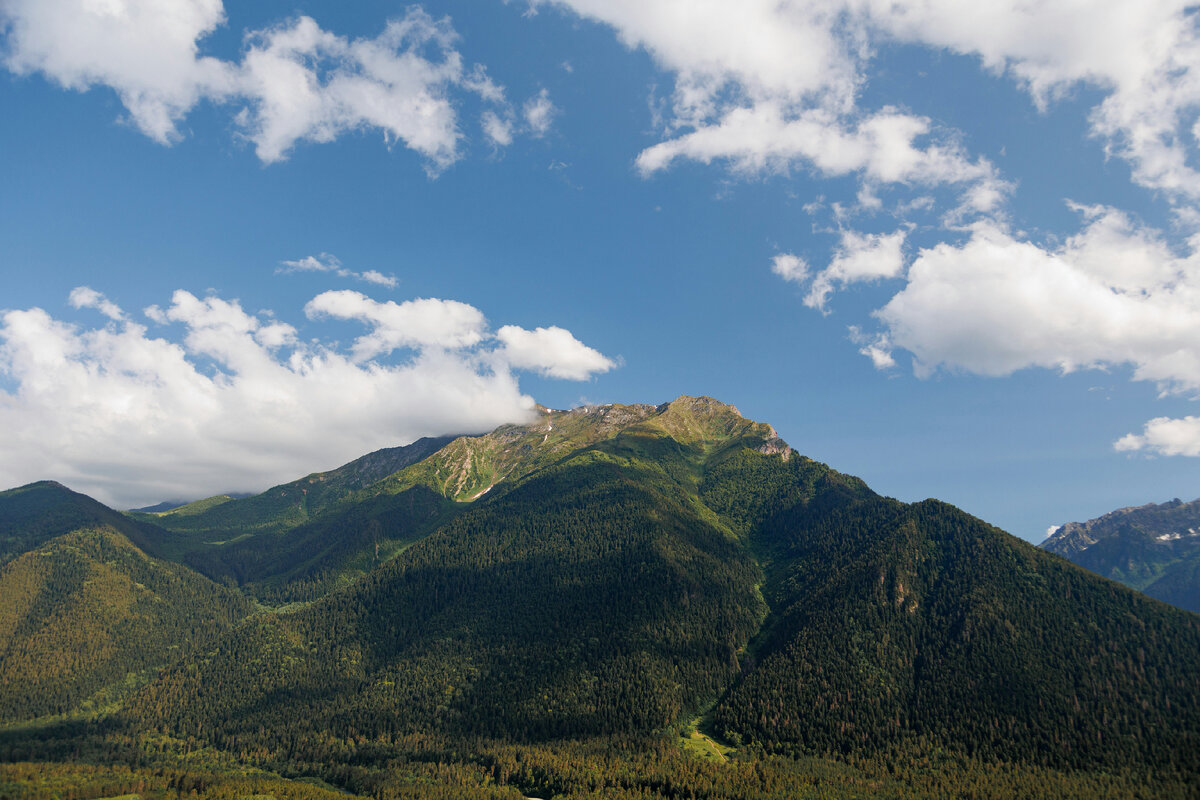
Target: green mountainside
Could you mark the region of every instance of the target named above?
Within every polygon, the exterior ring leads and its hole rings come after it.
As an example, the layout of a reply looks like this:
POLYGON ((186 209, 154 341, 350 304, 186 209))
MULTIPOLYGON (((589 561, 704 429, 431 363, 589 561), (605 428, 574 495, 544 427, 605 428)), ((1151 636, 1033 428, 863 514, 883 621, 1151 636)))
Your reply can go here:
POLYGON ((36 548, 60 535, 86 527, 107 527, 116 530, 144 549, 151 550, 161 538, 161 533, 151 525, 128 517, 82 494, 76 493, 54 481, 43 481, 0 492, 0 564, 36 548))
MULTIPOLYGON (((178 526, 159 535, 161 549, 230 585, 221 587, 183 566, 150 559, 117 534, 84 530, 61 537, 0 567, 0 597, 13 597, 8 653, 25 653, 36 640, 75 654, 93 639, 119 655, 110 670, 99 656, 61 658, 60 681, 81 686, 38 706, 11 701, 0 744, 0 796, 61 797, 29 779, 30 761, 81 796, 241 796, 251 777, 263 795, 304 797, 333 788, 368 797, 846 798, 851 797, 1193 797, 1200 782, 1200 619, 1105 580, 938 501, 903 504, 790 449, 771 429, 710 398, 681 398, 666 404, 543 410, 532 423, 450 441, 380 477, 396 461, 317 493, 301 520, 270 500, 318 484, 297 482, 259 496, 138 518, 178 526), (232 584, 264 600, 301 602, 253 613, 232 584), (100 693, 124 676, 128 691, 100 693), (96 697, 116 698, 98 714, 96 697)), ((33 659, 0 661, 12 698, 44 693, 33 659)))
POLYGON ((380 449, 329 472, 312 474, 247 498, 212 497, 159 513, 129 512, 129 516, 170 532, 154 538, 154 549, 195 568, 212 579, 242 584, 248 592, 271 603, 309 599, 364 573, 452 515, 451 507, 426 491, 360 491, 383 478, 424 459, 450 442, 452 437, 421 438, 408 446, 380 449))
POLYGON ((1166 503, 1124 508, 1083 523, 1070 522, 1062 526, 1039 546, 1064 557, 1096 573, 1128 585, 1158 599, 1184 609, 1200 613, 1200 500, 1185 503, 1177 499, 1166 503))
POLYGON ((148 557, 114 527, 90 526, 56 537, 0 566, 0 723, 98 708, 154 677, 158 669, 175 659, 183 648, 202 650, 253 610, 251 604, 235 591, 219 586, 183 566, 148 557))
POLYGON ((331 471, 313 474, 272 488, 258 495, 236 500, 225 495, 208 498, 156 513, 130 512, 131 517, 150 522, 176 533, 193 533, 208 539, 230 534, 278 533, 303 523, 319 515, 351 493, 425 458, 451 441, 451 437, 420 439, 410 445, 378 450, 331 471))

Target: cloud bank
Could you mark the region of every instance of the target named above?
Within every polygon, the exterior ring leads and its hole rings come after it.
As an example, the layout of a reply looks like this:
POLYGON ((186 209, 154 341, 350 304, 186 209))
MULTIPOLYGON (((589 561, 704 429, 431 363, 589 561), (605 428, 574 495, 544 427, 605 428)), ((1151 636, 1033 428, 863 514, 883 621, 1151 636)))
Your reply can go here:
POLYGON ((70 304, 104 315, 98 326, 86 327, 56 319, 41 307, 0 312, 0 411, 0 484, 11 486, 49 477, 121 508, 232 491, 260 490, 314 470, 332 468, 373 449, 410 442, 423 435, 477 432, 532 417, 534 400, 520 391, 516 372, 531 369, 549 377, 582 380, 615 367, 615 363, 557 326, 529 331, 507 324, 493 334, 480 310, 451 300, 427 299, 380 303, 353 291, 324 292, 304 308, 315 325, 328 318, 359 321, 368 329, 346 352, 333 343, 301 342, 296 328, 266 313, 248 314, 238 302, 176 290, 168 306, 145 308, 146 325, 91 288, 81 286, 71 293, 70 304))
MULTIPOLYGON (((487 119, 513 116, 502 87, 492 81, 482 65, 467 65, 456 47, 459 38, 448 19, 435 19, 415 5, 372 38, 350 39, 322 29, 316 21, 303 15, 267 29, 247 32, 240 63, 201 55, 200 42, 226 21, 221 0, 7 0, 0 4, 0 31, 8 29, 3 41, 3 64, 18 75, 40 74, 68 89, 81 90, 107 86, 117 93, 134 126, 163 145, 181 140, 180 124, 197 104, 205 100, 234 108, 236 125, 264 163, 283 161, 299 142, 328 142, 351 131, 379 131, 389 145, 397 142, 423 156, 432 175, 460 158, 463 135, 459 128, 457 98, 473 96, 489 106, 487 119)), ((550 125, 553 106, 544 92, 524 108, 534 134, 543 135, 550 125)))

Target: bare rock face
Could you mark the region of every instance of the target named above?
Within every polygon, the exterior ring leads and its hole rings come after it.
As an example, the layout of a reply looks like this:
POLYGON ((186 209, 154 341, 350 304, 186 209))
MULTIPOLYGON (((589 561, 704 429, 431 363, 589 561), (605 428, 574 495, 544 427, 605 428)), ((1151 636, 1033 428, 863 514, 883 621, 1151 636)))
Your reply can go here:
POLYGON ((769 435, 764 441, 761 446, 757 448, 758 452, 770 455, 781 455, 784 461, 788 459, 794 451, 785 440, 779 437, 773 427, 768 425, 769 435))

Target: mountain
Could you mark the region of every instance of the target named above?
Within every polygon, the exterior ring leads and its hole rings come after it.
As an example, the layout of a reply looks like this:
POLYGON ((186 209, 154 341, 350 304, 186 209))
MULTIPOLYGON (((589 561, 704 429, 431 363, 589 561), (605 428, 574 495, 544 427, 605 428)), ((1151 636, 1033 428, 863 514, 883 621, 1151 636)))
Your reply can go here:
POLYGON ((275 533, 297 526, 320 514, 345 496, 421 460, 450 442, 453 437, 421 438, 410 445, 377 450, 328 472, 316 473, 272 488, 258 495, 237 499, 225 494, 186 504, 158 513, 131 513, 134 518, 152 522, 176 533, 190 532, 206 537, 233 532, 239 534, 263 532, 275 533))
MULTIPOLYGON (((49 540, 0 566, 0 723, 79 711, 94 711, 154 677, 158 669, 195 647, 201 651, 251 612, 251 605, 239 593, 213 583, 183 566, 148 557, 114 526, 84 522, 79 528, 49 540)), ((90 508, 62 490, 53 489, 73 507, 90 508)))
POLYGON ((975 757, 1075 769, 1143 765, 1200 772, 1200 620, 1092 575, 936 500, 909 505, 873 494, 863 482, 793 453, 769 429, 708 398, 683 398, 662 406, 607 407, 576 412, 572 443, 535 458, 537 435, 549 446, 552 419, 454 443, 390 480, 405 486, 420 477, 454 496, 476 497, 468 509, 361 580, 292 614, 267 616, 232 633, 197 673, 181 666, 144 690, 129 711, 139 723, 209 737, 216 745, 242 751, 270 741, 316 758, 323 741, 437 733, 460 741, 483 736, 526 742, 600 736, 644 735, 697 715, 711 715, 713 733, 730 742, 791 755, 853 753, 868 757, 925 743, 975 757))
POLYGON ((1039 546, 1058 554, 1094 572, 1122 583, 1178 607, 1200 613, 1200 500, 1185 503, 1177 499, 1165 503, 1123 508, 1083 523, 1071 522, 1060 527, 1039 546))
POLYGON ((145 549, 153 550, 162 538, 162 532, 142 521, 132 519, 82 494, 77 493, 56 482, 43 481, 0 492, 0 565, 59 536, 86 527, 105 527, 113 529, 145 549))
MULTIPOLYGON (((1200 779, 1200 618, 1106 580, 934 499, 908 505, 874 493, 863 481, 796 453, 770 428, 711 398, 682 397, 660 405, 606 405, 540 413, 533 422, 448 441, 405 463, 410 453, 321 493, 313 476, 245 501, 216 501, 176 514, 135 517, 179 526, 157 534, 182 563, 158 562, 113 533, 73 532, 9 562, 0 597, 46 598, 46 604, 12 618, 40 620, 65 607, 69 623, 13 629, 9 651, 19 653, 44 628, 41 661, 100 640, 105 653, 169 652, 137 673, 96 658, 58 657, 63 684, 91 681, 41 708, 12 706, 12 726, 0 729, 0 761, 40 761, 92 787, 90 796, 128 795, 157 780, 180 792, 244 778, 247 768, 269 770, 262 793, 298 797, 293 780, 318 778, 346 792, 375 797, 837 798, 870 796, 1189 797, 1200 779), (29 714, 65 712, 98 717, 83 727, 26 725, 29 714), (82 774, 80 764, 130 766, 129 780, 82 774), (260 598, 303 601, 252 612, 233 585, 260 598), (201 620, 210 626, 180 646, 179 630, 201 620), (38 570, 58 559, 70 565, 39 583, 38 570), (221 587, 191 570, 188 564, 227 580, 221 587), (158 600, 141 603, 139 583, 158 600), (123 673, 128 690, 110 690, 123 673)), ((16 699, 41 693, 36 660, 25 659, 4 675, 16 699)))
POLYGON ((421 438, 408 446, 380 449, 329 472, 312 474, 247 498, 217 496, 154 514, 130 512, 130 517, 171 532, 153 539, 156 550, 187 564, 215 580, 241 583, 247 591, 271 603, 308 599, 356 577, 446 520, 452 514, 454 506, 420 487, 410 491, 360 491, 387 476, 424 459, 452 441, 452 437, 421 438))

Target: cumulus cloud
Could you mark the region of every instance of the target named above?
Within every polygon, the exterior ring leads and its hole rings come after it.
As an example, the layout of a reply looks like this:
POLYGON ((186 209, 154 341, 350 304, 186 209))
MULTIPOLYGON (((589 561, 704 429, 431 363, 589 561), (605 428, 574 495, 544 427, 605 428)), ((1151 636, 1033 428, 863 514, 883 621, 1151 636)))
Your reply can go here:
POLYGON ((907 272, 907 283, 877 314, 895 346, 912 352, 917 374, 927 374, 940 367, 999 377, 1030 366, 1064 371, 1130 365, 1135 379, 1154 381, 1165 391, 1196 391, 1200 387, 1200 258, 1195 251, 1175 256, 1157 232, 1135 224, 1126 214, 1111 208, 1089 208, 1086 228, 1056 248, 1041 247, 990 224, 980 224, 963 245, 942 244, 920 252, 907 272))
POLYGON ((355 340, 353 350, 355 360, 360 361, 387 354, 398 348, 440 347, 446 349, 458 349, 471 347, 482 342, 487 333, 486 321, 482 312, 470 305, 456 301, 429 298, 412 300, 397 304, 393 301, 380 303, 358 292, 344 290, 324 292, 307 303, 304 310, 309 319, 327 317, 360 321, 372 328, 369 333, 355 340))
POLYGON ((497 147, 503 147, 512 143, 514 136, 512 120, 502 116, 488 109, 481 117, 480 124, 487 139, 497 147))
POLYGON ((772 272, 785 280, 793 282, 802 283, 809 278, 809 267, 805 260, 791 253, 779 253, 772 258, 772 272))
POLYGON ((904 270, 903 246, 907 231, 899 230, 889 234, 864 234, 845 229, 841 234, 841 243, 830 264, 815 277, 804 302, 807 306, 824 311, 828 297, 836 285, 845 285, 857 282, 866 282, 899 276, 904 270))
POLYGON ((1180 419, 1161 417, 1153 419, 1146 423, 1142 434, 1129 434, 1114 443, 1114 448, 1118 451, 1144 451, 1170 456, 1178 455, 1195 457, 1200 456, 1200 417, 1187 416, 1180 419))
POLYGON ((874 335, 865 333, 857 326, 849 326, 848 331, 850 340, 854 343, 860 345, 859 353, 870 358, 875 368, 881 370, 888 370, 897 364, 892 354, 892 344, 887 335, 878 333, 874 335))
POLYGON ((77 309, 86 308, 96 309, 109 318, 118 321, 124 319, 124 313, 116 304, 109 300, 101 293, 89 287, 80 286, 73 289, 68 298, 69 303, 77 309))
POLYGON ((350 131, 375 130, 423 156, 432 174, 459 159, 461 141, 454 95, 473 95, 503 110, 508 108, 502 87, 491 80, 482 65, 467 66, 456 48, 458 37, 447 19, 436 20, 418 7, 411 7, 375 37, 351 39, 322 29, 312 18, 301 16, 280 25, 247 33, 243 58, 237 63, 200 55, 199 43, 226 20, 221 0, 10 0, 0 4, 0 30, 6 29, 4 64, 16 74, 40 73, 67 88, 82 90, 104 85, 116 91, 136 127, 164 145, 180 139, 178 125, 202 99, 237 106, 236 122, 263 162, 283 161, 298 142, 328 142, 350 131))
POLYGON ((0 21, 9 26, 4 64, 17 75, 39 72, 69 89, 84 90, 94 86, 109 86, 117 92, 133 123, 145 134, 164 144, 178 139, 177 123, 203 98, 220 99, 232 93, 237 82, 236 68, 216 59, 199 56, 197 42, 226 21, 221 0, 114 0, 110 2, 90 2, 86 0, 8 0, 0 6, 0 21))
POLYGON ((777 103, 765 101, 749 108, 736 107, 727 111, 718 121, 647 149, 638 156, 637 165, 644 174, 666 169, 675 159, 683 157, 707 163, 719 158, 730 162, 735 169, 745 172, 785 169, 791 162, 803 160, 823 175, 831 177, 855 173, 874 183, 958 184, 985 181, 994 184, 998 182, 994 167, 985 159, 970 160, 952 140, 919 148, 914 141, 931 133, 931 121, 889 108, 865 117, 852 126, 827 109, 815 109, 796 114, 777 103))
POLYGON ((875 37, 881 33, 864 4, 855 0, 820 2, 757 0, 741 3, 704 3, 700 9, 691 0, 652 0, 638 3, 591 0, 552 0, 553 4, 613 27, 626 46, 644 49, 676 78, 668 112, 662 116, 663 140, 640 152, 635 163, 644 176, 664 170, 680 159, 726 163, 739 173, 781 172, 799 164, 825 177, 854 175, 873 185, 948 185, 965 192, 978 184, 1004 185, 992 163, 981 157, 970 157, 957 142, 954 132, 939 129, 928 117, 889 107, 860 109, 859 94, 875 37))
POLYGON ((496 336, 503 346, 498 352, 505 361, 515 368, 535 370, 544 376, 563 379, 582 380, 593 374, 608 371, 616 366, 615 362, 577 340, 568 330, 555 326, 539 327, 531 331, 510 324, 499 329, 496 336))
POLYGON ((289 24, 253 34, 242 64, 242 88, 250 103, 237 118, 264 163, 282 160, 297 141, 327 142, 350 130, 379 129, 389 141, 399 141, 426 157, 434 169, 444 168, 457 159, 460 135, 448 90, 455 85, 486 94, 498 91, 489 82, 467 81, 461 55, 452 47, 457 37, 447 20, 436 21, 419 8, 410 8, 403 18, 389 22, 377 38, 350 40, 322 30, 312 18, 300 17, 289 24), (422 54, 427 48, 435 52, 431 59, 422 54))
POLYGON ((392 275, 386 275, 376 270, 369 270, 362 272, 356 272, 345 268, 337 257, 327 253, 322 253, 318 256, 307 256, 301 259, 281 261, 279 267, 275 270, 276 274, 287 274, 299 272, 314 272, 335 274, 340 277, 354 279, 394 289, 398 284, 398 280, 392 275))
POLYGON ((827 174, 853 170, 883 181, 961 182, 993 179, 988 162, 966 158, 945 140, 919 145, 931 131, 929 121, 918 114, 860 109, 859 93, 876 47, 897 41, 978 57, 983 68, 1013 77, 1042 108, 1081 84, 1099 88, 1104 98, 1091 115, 1092 131, 1131 163, 1140 183, 1190 197, 1200 196, 1200 180, 1188 162, 1196 150, 1200 104, 1200 31, 1188 0, 1136 3, 1119 0, 1084 0, 1068 3, 1014 3, 1010 0, 986 0, 968 5, 950 0, 821 0, 750 0, 738 3, 705 2, 698 6, 693 0, 531 0, 531 5, 551 4, 612 27, 627 47, 643 49, 676 78, 664 140, 639 155, 638 166, 647 173, 666 168, 674 159, 729 160, 737 169, 777 169, 797 160, 827 174))
POLYGON ((521 393, 514 371, 532 369, 552 377, 585 378, 613 364, 560 327, 526 331, 508 326, 491 335, 478 309, 443 299, 380 304, 354 292, 327 292, 310 302, 311 315, 360 320, 372 330, 347 353, 333 344, 300 340, 295 328, 266 314, 249 314, 238 302, 177 291, 166 308, 150 307, 144 315, 166 329, 151 329, 118 309, 105 311, 100 293, 81 288, 71 295, 80 308, 95 308, 108 317, 98 328, 69 324, 38 308, 0 312, 0 371, 10 389, 0 391, 0 484, 10 486, 50 477, 118 506, 136 506, 168 498, 189 498, 233 490, 259 490, 313 470, 331 468, 378 447, 403 443, 424 435, 480 431, 533 416, 533 399, 521 393))
POLYGON ((950 0, 898 3, 887 0, 868 0, 860 4, 873 24, 895 38, 977 56, 990 70, 1011 75, 1028 90, 1036 103, 1043 108, 1081 83, 1101 89, 1105 97, 1090 116, 1093 132, 1107 141, 1112 152, 1129 160, 1139 183, 1195 198, 1200 195, 1200 177, 1187 163, 1197 144, 1195 120, 1200 109, 1200 33, 1192 4, 1184 0, 1163 0, 1151 3, 1128 3, 1121 0, 1091 0, 1067 3, 1013 3, 1006 0, 990 0, 965 6, 950 0))

